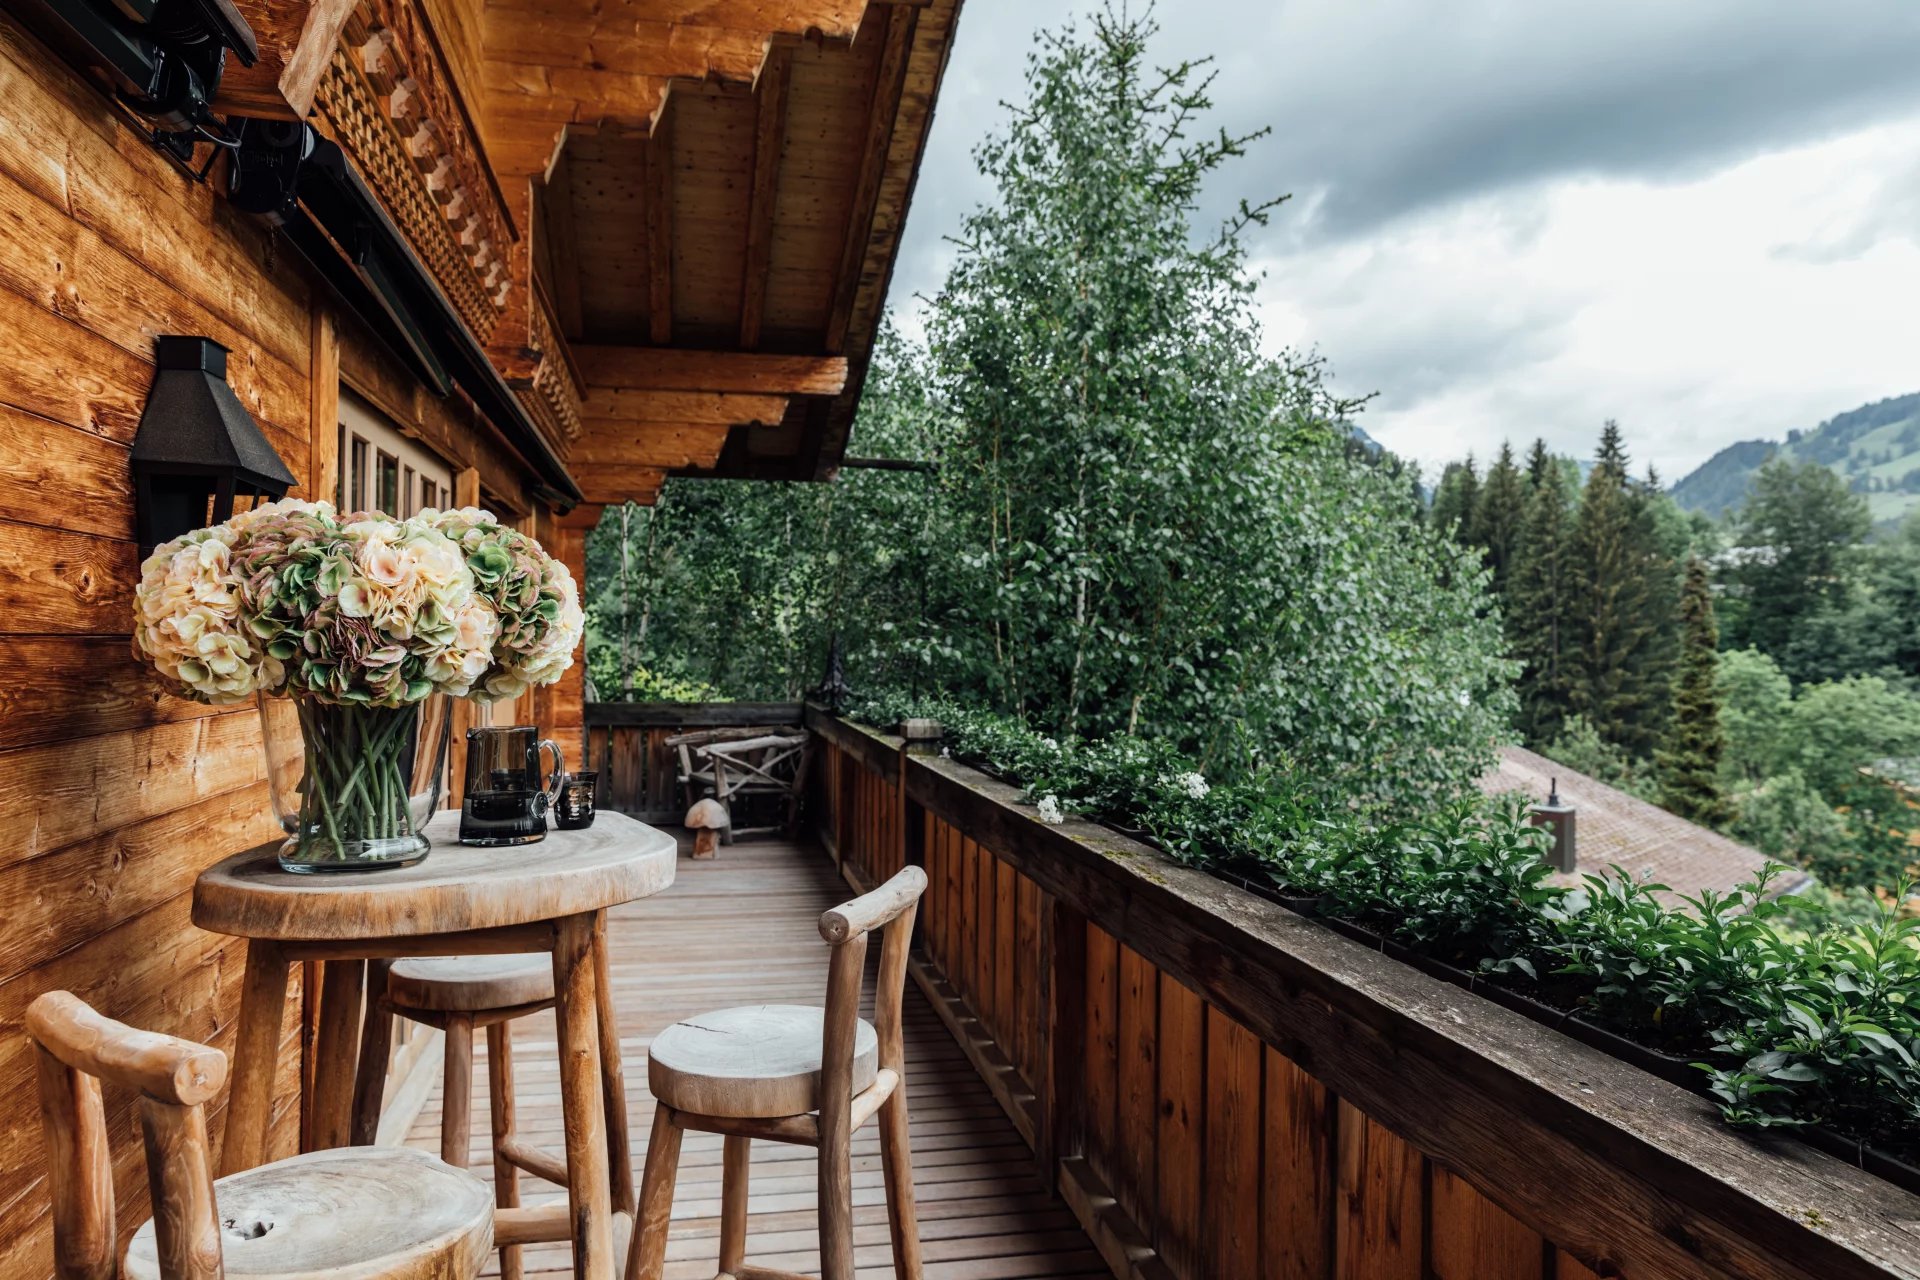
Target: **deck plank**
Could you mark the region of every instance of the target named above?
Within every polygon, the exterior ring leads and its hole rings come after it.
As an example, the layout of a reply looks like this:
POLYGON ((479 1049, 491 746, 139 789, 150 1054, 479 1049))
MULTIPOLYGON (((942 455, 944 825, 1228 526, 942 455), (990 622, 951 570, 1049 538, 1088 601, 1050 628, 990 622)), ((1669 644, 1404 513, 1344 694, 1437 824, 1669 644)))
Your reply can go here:
MULTIPOLYGON (((654 1110, 645 1082, 645 1055, 652 1034, 682 1017, 729 1005, 764 1002, 819 1002, 824 996, 828 952, 817 931, 818 914, 850 894, 818 848, 769 841, 728 845, 713 862, 680 861, 677 882, 669 891, 611 912, 609 926, 611 970, 629 1084, 629 1119, 637 1170, 654 1110)), ((909 983, 905 1019, 915 1183, 928 1280, 1021 1280, 1110 1274, 1066 1207, 1041 1184, 1030 1153, 918 990, 909 983)), ((816 1273, 815 1183, 810 1150, 756 1142, 750 1192, 748 1258, 758 1264, 816 1273)), ((669 1280, 713 1276, 718 1249, 721 1139, 708 1134, 686 1135, 665 1270, 669 1280)), ((550 1149, 561 1149, 559 1094, 552 1015, 541 1013, 514 1026, 517 1116, 523 1138, 550 1149)), ((891 1276, 877 1129, 869 1124, 853 1143, 856 1266, 861 1280, 891 1276)), ((567 1275, 569 1260, 565 1245, 527 1246, 523 1258, 528 1277, 567 1275)), ((441 1108, 437 1084, 408 1138, 409 1145, 438 1151, 441 1108)), ((491 1177, 491 1149, 484 1115, 475 1116, 471 1167, 483 1177, 491 1177)), ((523 1204, 562 1200, 563 1190, 523 1174, 523 1204)), ((476 1054, 476 1072, 484 1072, 484 1045, 476 1054)))

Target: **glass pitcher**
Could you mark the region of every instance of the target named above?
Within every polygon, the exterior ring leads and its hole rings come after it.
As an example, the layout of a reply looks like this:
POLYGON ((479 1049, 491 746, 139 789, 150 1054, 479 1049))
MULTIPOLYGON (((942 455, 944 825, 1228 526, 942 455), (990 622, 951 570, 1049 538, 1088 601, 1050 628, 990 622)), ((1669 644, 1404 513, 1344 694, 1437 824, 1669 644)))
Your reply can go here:
POLYGON ((548 809, 566 780, 562 749, 552 740, 539 738, 536 726, 474 728, 468 731, 465 782, 460 834, 461 844, 484 846, 522 845, 544 839, 548 809), (541 751, 551 752, 553 767, 549 780, 542 782, 541 751))

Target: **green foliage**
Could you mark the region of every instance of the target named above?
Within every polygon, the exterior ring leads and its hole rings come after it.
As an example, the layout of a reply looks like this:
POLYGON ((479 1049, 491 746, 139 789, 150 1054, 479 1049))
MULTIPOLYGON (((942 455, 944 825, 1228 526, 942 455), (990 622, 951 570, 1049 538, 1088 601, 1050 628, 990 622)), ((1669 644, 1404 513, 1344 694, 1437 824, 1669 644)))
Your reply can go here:
POLYGON ((1920 697, 1877 676, 1855 676, 1836 681, 1826 681, 1801 689, 1793 702, 1787 730, 1792 747, 1789 753, 1812 785, 1828 795, 1835 795, 1858 779, 1860 767, 1884 756, 1903 756, 1920 752, 1920 697))
POLYGON ((1572 614, 1571 516, 1564 472, 1547 451, 1544 441, 1537 439, 1529 455, 1527 472, 1530 486, 1503 601, 1512 653, 1523 665, 1516 685, 1520 706, 1517 726, 1525 740, 1538 744, 1560 736, 1569 700, 1570 676, 1568 661, 1572 614))
POLYGON ((1560 734, 1545 747, 1545 754, 1554 761, 1643 799, 1654 801, 1658 794, 1658 783, 1644 763, 1602 737, 1594 725, 1583 716, 1575 714, 1565 720, 1560 734))
POLYGON ((1503 442, 1497 461, 1489 471, 1477 499, 1471 523, 1470 541, 1484 549, 1485 561, 1490 573, 1490 584, 1497 595, 1504 598, 1525 522, 1528 492, 1527 481, 1515 462, 1511 446, 1503 442))
POLYGON ((1679 909, 1653 896, 1665 888, 1621 875, 1584 877, 1584 892, 1570 896, 1554 914, 1558 937, 1551 949, 1557 974, 1582 977, 1593 983, 1584 1004, 1603 1021, 1654 1047, 1683 1054, 1702 1051, 1712 1043, 1713 1032, 1741 1014, 1757 992, 1793 966, 1793 946, 1773 925, 1786 909, 1770 897, 1770 881, 1779 868, 1770 866, 1752 883, 1724 896, 1709 890, 1679 909))
POLYGON ((1716 677, 1727 744, 1721 763, 1729 779, 1757 783, 1787 766, 1789 748, 1788 727, 1792 704, 1792 683, 1771 658, 1755 649, 1733 649, 1719 655, 1716 677))
MULTIPOLYGON (((654 508, 610 508, 588 540, 588 665, 599 697, 645 696, 646 682, 686 682, 726 698, 792 700, 820 681, 831 634, 841 634, 849 665, 865 679, 924 688, 932 668, 949 664, 953 652, 930 605, 952 551, 939 534, 941 480, 919 471, 849 470, 832 484, 672 479, 654 508)), ((926 392, 919 354, 883 329, 868 376, 859 428, 861 448, 869 456, 922 460, 936 458, 943 436, 926 392)))
POLYGON ((776 486, 674 480, 653 512, 629 512, 624 536, 606 520, 588 548, 596 594, 593 653, 602 665, 698 680, 734 697, 792 697, 816 682, 831 632, 841 632, 855 688, 953 691, 1015 715, 1050 734, 1129 735, 1172 744, 1224 777, 1309 762, 1299 776, 1331 802, 1417 807, 1463 791, 1486 766, 1512 710, 1511 675, 1477 555, 1425 527, 1403 471, 1349 447, 1351 408, 1327 394, 1315 360, 1261 354, 1242 232, 1267 210, 1249 206, 1215 235, 1196 238, 1192 221, 1203 181, 1240 153, 1245 140, 1198 133, 1207 80, 1194 64, 1152 74, 1144 58, 1151 25, 1108 13, 1043 41, 1029 68, 1030 101, 977 154, 997 196, 964 222, 951 275, 930 308, 926 349, 890 342, 869 379, 855 433, 858 453, 938 460, 938 474, 848 473, 832 484, 776 486))
POLYGON ((869 701, 858 713, 881 726, 911 715, 941 720, 952 756, 990 769, 1020 786, 1045 822, 1076 814, 1143 832, 1184 863, 1317 899, 1319 912, 1368 927, 1403 947, 1524 992, 1655 1049, 1700 1058, 1728 1121, 1743 1125, 1825 1123, 1898 1152, 1920 1154, 1920 1070, 1920 925, 1899 919, 1891 908, 1848 899, 1837 912, 1814 900, 1772 898, 1774 866, 1734 892, 1670 901, 1664 887, 1615 874, 1588 877, 1573 891, 1548 884, 1542 836, 1516 798, 1458 800, 1417 821, 1325 806, 1286 769, 1232 786, 1210 785, 1190 760, 1168 746, 1122 736, 1095 742, 1045 737, 1012 718, 952 701, 888 696, 869 701))
POLYGON ((1435 529, 1452 536, 1463 543, 1473 543, 1476 531, 1475 515, 1480 502, 1480 482, 1474 458, 1470 454, 1463 462, 1450 464, 1444 468, 1432 502, 1430 520, 1435 529))
POLYGON ((1872 524, 1865 504, 1830 469, 1812 462, 1796 465, 1777 459, 1760 468, 1751 495, 1739 514, 1736 537, 1737 558, 1727 575, 1729 589, 1726 630, 1730 645, 1758 648, 1773 657, 1795 682, 1816 679, 1830 670, 1831 655, 1817 645, 1811 627, 1841 613, 1852 600, 1853 546, 1866 536, 1872 524))
MULTIPOLYGON (((1851 860, 1851 834, 1844 819, 1797 769, 1788 769, 1734 791, 1736 815, 1729 829, 1731 835, 1766 855, 1809 867, 1824 879, 1833 879, 1833 871, 1851 860)), ((1835 883, 1851 883, 1846 878, 1835 883)))
POLYGON ((1750 1127, 1821 1124, 1916 1155, 1920 1149, 1920 920, 1902 917, 1889 904, 1864 928, 1828 932, 1792 952, 1793 965, 1778 965, 1769 981, 1744 995, 1741 1018, 1716 1032, 1720 1050, 1741 1060, 1739 1065, 1714 1072, 1713 1089, 1730 1121, 1750 1127))
POLYGON ((1666 583, 1672 572, 1656 541, 1647 491, 1630 478, 1619 425, 1609 420, 1603 431, 1598 459, 1585 487, 1572 534, 1574 644, 1569 648, 1569 708, 1587 717, 1602 737, 1637 756, 1646 756, 1664 726, 1668 663, 1666 583))
POLYGON ((1662 749, 1656 755, 1662 805, 1672 812, 1702 825, 1720 826, 1732 815, 1720 786, 1720 765, 1726 746, 1716 685, 1718 636, 1708 575, 1704 562, 1696 558, 1689 560, 1680 612, 1684 647, 1673 687, 1669 725, 1662 749))

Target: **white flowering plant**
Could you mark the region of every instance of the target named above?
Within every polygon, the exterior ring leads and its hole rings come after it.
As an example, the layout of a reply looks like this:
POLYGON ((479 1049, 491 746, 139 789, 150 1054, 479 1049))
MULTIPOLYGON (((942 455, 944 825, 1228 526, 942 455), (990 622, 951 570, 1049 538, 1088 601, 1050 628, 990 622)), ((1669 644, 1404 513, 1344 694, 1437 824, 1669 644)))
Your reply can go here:
MULTIPOLYGON (((296 703, 304 748, 297 815, 274 794, 291 837, 280 858, 289 869, 413 861, 425 853, 426 843, 413 828, 412 787, 423 743, 418 705, 436 693, 494 701, 558 680, 571 665, 585 622, 570 572, 532 540, 481 509, 426 510, 403 521, 375 513, 339 513, 328 503, 288 499, 263 505, 163 544, 144 562, 134 601, 133 649, 178 696, 212 705, 284 697, 296 703)), ((437 787, 439 756, 428 748, 427 788, 437 787)))

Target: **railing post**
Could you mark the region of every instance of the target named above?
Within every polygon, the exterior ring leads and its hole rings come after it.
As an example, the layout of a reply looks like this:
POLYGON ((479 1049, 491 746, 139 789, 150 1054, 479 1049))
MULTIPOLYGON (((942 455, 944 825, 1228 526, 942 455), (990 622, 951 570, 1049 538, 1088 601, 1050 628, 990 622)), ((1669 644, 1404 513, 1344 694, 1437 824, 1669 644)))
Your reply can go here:
POLYGON ((846 751, 835 745, 838 754, 839 794, 834 813, 834 858, 836 869, 843 874, 853 836, 853 815, 856 803, 858 773, 865 766, 846 751))
POLYGON ((1079 1086, 1084 1076, 1086 1048, 1086 985, 1087 919, 1064 901, 1050 896, 1052 906, 1042 917, 1040 945, 1043 1019, 1039 1032, 1046 1038, 1040 1059, 1044 1064, 1044 1079, 1034 1081, 1039 1109, 1035 1127, 1035 1155, 1044 1184, 1052 1189, 1057 1182, 1060 1161, 1086 1153, 1085 1091, 1079 1086))

